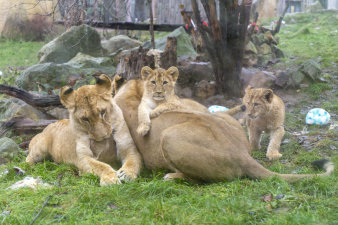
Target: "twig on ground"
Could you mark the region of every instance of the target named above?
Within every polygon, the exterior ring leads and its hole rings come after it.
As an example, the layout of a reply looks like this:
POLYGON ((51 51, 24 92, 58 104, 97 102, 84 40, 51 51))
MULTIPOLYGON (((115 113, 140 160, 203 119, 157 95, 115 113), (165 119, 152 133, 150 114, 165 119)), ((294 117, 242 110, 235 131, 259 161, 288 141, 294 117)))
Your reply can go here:
POLYGON ((43 204, 41 208, 35 217, 30 224, 30 225, 35 224, 33 223, 37 220, 41 213, 44 207, 46 207, 46 206, 48 202, 52 196, 53 195, 49 195, 43 204))

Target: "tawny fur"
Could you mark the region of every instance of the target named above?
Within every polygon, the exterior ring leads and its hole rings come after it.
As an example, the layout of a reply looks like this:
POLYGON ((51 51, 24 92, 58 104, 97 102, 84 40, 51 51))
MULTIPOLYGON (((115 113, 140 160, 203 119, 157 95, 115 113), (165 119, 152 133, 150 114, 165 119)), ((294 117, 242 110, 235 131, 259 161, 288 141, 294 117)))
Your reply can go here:
POLYGON ((271 89, 259 88, 252 88, 249 86, 246 90, 245 95, 243 99, 243 103, 246 107, 245 114, 245 119, 246 125, 248 129, 250 146, 252 150, 256 149, 260 149, 260 144, 261 136, 263 131, 270 134, 270 140, 267 151, 266 156, 269 160, 275 160, 283 156, 279 152, 281 141, 284 135, 284 128, 285 108, 282 99, 275 95, 271 89))
MULTIPOLYGON (((141 102, 138 107, 138 118, 139 124, 137 129, 137 133, 143 136, 149 132, 151 125, 151 119, 158 117, 161 114, 168 111, 176 110, 180 110, 191 109, 189 100, 181 100, 175 93, 175 84, 177 80, 179 73, 178 69, 175 67, 171 67, 167 70, 160 68, 153 70, 147 66, 142 68, 141 75, 143 81, 144 89, 141 102)), ((197 106, 197 108, 207 111, 207 109, 203 106, 197 106)))
POLYGON ((260 179, 274 176, 278 176, 288 181, 293 181, 307 177, 320 176, 328 176, 333 170, 332 164, 325 165, 326 173, 318 175, 302 174, 298 175, 292 174, 280 174, 267 170, 249 155, 250 146, 245 133, 238 121, 226 114, 222 114, 222 118, 208 113, 193 111, 169 111, 152 120, 151 130, 147 136, 142 136, 137 134, 136 129, 138 126, 138 112, 137 108, 141 101, 144 88, 143 81, 139 80, 129 80, 127 84, 121 87, 114 99, 121 109, 132 136, 143 158, 144 163, 147 168, 152 169, 164 168, 173 171, 173 174, 168 174, 167 178, 185 177, 207 181, 216 181, 231 180, 238 177, 247 176, 254 179, 258 178, 260 179))
POLYGON ((39 134, 34 137, 29 146, 29 153, 25 161, 32 164, 42 161, 46 158, 51 158, 58 163, 68 163, 77 166, 81 172, 93 173, 100 177, 100 185, 112 184, 135 179, 138 175, 142 166, 141 158, 132 139, 121 110, 112 98, 112 85, 110 79, 105 75, 101 75, 98 79, 96 85, 87 85, 82 87, 75 91, 67 87, 61 88, 60 97, 62 104, 66 106, 70 114, 70 120, 62 120, 49 125, 39 134), (110 165, 116 168, 122 163, 122 167, 116 172, 110 165))

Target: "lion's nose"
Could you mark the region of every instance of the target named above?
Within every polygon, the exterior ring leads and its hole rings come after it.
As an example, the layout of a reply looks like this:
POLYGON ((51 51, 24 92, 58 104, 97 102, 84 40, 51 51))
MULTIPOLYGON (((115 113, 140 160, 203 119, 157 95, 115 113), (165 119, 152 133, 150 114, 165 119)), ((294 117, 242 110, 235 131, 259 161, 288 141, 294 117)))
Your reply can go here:
POLYGON ((157 96, 158 95, 162 94, 162 92, 156 92, 157 96))

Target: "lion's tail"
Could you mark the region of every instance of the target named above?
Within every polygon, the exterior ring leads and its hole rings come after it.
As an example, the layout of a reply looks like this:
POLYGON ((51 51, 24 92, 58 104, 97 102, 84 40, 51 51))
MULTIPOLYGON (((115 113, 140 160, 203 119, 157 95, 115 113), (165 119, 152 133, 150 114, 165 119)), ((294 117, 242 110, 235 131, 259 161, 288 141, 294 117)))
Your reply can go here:
POLYGON ((306 178, 319 177, 325 177, 330 175, 334 170, 334 164, 328 160, 324 159, 323 159, 312 162, 312 165, 318 168, 323 169, 327 172, 320 174, 281 174, 270 171, 259 164, 256 160, 252 160, 251 166, 247 167, 249 170, 247 171, 247 175, 251 178, 256 179, 260 179, 267 178, 273 176, 277 176, 289 182, 294 182, 298 180, 306 178))

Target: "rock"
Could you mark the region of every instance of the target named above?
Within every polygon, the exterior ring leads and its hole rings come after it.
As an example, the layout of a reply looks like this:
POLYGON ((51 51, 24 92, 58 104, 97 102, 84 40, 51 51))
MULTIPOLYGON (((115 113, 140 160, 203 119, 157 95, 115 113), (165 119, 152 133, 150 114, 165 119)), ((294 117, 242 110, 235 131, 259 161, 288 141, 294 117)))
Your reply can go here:
MULTIPOLYGON (((196 51, 195 51, 188 35, 183 27, 181 27, 176 29, 165 37, 158 39, 155 40, 155 43, 156 49, 160 49, 160 50, 164 51, 167 41, 167 37, 176 37, 177 41, 177 53, 178 61, 184 61, 189 59, 195 59, 197 55, 196 51)), ((151 48, 151 44, 150 40, 146 42, 143 45, 144 48, 151 48)))
POLYGON ((179 75, 177 83, 183 87, 189 86, 190 87, 194 87, 195 83, 196 83, 202 80, 208 80, 206 81, 214 80, 213 70, 210 62, 188 62, 188 63, 182 66, 178 66, 179 71, 179 75))
POLYGON ((245 52, 249 52, 252 53, 257 54, 258 52, 254 44, 252 43, 254 42, 249 41, 245 48, 245 52))
POLYGON ((108 54, 111 54, 117 51, 132 49, 133 48, 142 45, 142 42, 136 40, 128 37, 129 36, 123 35, 119 35, 113 37, 108 40, 105 40, 101 41, 101 43, 102 47, 106 50, 108 54))
POLYGON ((303 80, 304 80, 305 76, 303 73, 298 70, 294 70, 296 71, 290 71, 289 74, 289 79, 287 85, 290 86, 294 88, 298 88, 303 80))
POLYGON ((215 95, 216 91, 216 85, 215 81, 213 81, 209 82, 205 80, 202 80, 196 84, 194 90, 194 96, 201 99, 206 99, 214 95, 215 95))
POLYGON ((264 43, 258 47, 258 53, 263 55, 267 55, 272 53, 272 52, 271 48, 268 44, 264 43))
POLYGON ((81 52, 79 52, 76 56, 66 63, 68 65, 79 68, 94 68, 107 67, 112 66, 112 60, 108 57, 95 57, 88 55, 85 54, 81 52))
POLYGON ((283 58, 285 57, 284 52, 275 45, 271 45, 272 52, 273 52, 276 58, 283 58))
POLYGON ((269 43, 276 44, 277 44, 277 42, 272 34, 270 30, 269 30, 264 33, 264 34, 269 43))
POLYGON ((266 55, 258 55, 258 60, 257 64, 261 66, 266 66, 273 60, 273 56, 272 54, 268 54, 266 55))
POLYGON ((38 87, 37 82, 41 83, 46 85, 49 90, 54 90, 66 85, 74 86, 77 81, 86 78, 85 80, 88 81, 88 79, 92 80, 91 75, 96 72, 100 72, 104 73, 108 75, 112 75, 115 71, 115 67, 111 66, 103 66, 108 64, 109 58, 84 58, 85 54, 80 56, 76 56, 74 60, 70 60, 70 62, 64 64, 48 63, 37 64, 30 67, 25 70, 21 75, 17 77, 15 84, 19 87, 28 90, 33 90, 37 91, 38 87))
POLYGON ((307 13, 313 13, 322 11, 324 9, 320 2, 318 1, 315 2, 306 6, 305 11, 307 13))
POLYGON ((261 33, 257 35, 253 35, 252 38, 253 43, 257 46, 259 46, 263 44, 263 43, 267 43, 268 41, 267 36, 266 38, 265 34, 261 33))
POLYGON ((309 60, 308 60, 301 65, 300 70, 302 72, 313 80, 316 80, 320 75, 322 71, 320 68, 319 64, 314 61, 311 59, 309 60))
POLYGON ((242 68, 242 71, 240 75, 240 78, 242 82, 244 90, 248 85, 249 85, 256 88, 269 88, 275 83, 276 77, 270 73, 269 72, 261 71, 260 71, 256 69, 248 69, 242 68))
POLYGON ((21 100, 16 98, 7 98, 9 99, 4 99, 0 100, 0 121, 4 122, 7 121, 11 120, 12 118, 21 116, 34 120, 44 119, 48 119, 48 116, 21 100))
POLYGON ((276 77, 275 84, 276 85, 283 88, 287 88, 288 83, 289 79, 289 75, 291 74, 285 72, 282 72, 278 73, 276 77))
POLYGON ((105 54, 105 50, 102 47, 99 33, 93 28, 87 25, 82 25, 80 26, 75 26, 50 42, 42 47, 38 54, 38 57, 41 63, 51 62, 56 63, 62 63, 67 62, 74 57, 75 57, 78 52, 80 52, 96 57, 102 56, 105 54))
POLYGON ((20 152, 19 147, 12 139, 5 137, 1 138, 0 139, 0 164, 2 164, 7 162, 10 160, 20 152))
POLYGON ((183 87, 185 88, 180 87, 180 85, 176 84, 175 87, 175 93, 181 98, 191 98, 193 97, 193 93, 192 88, 188 87, 183 87))

